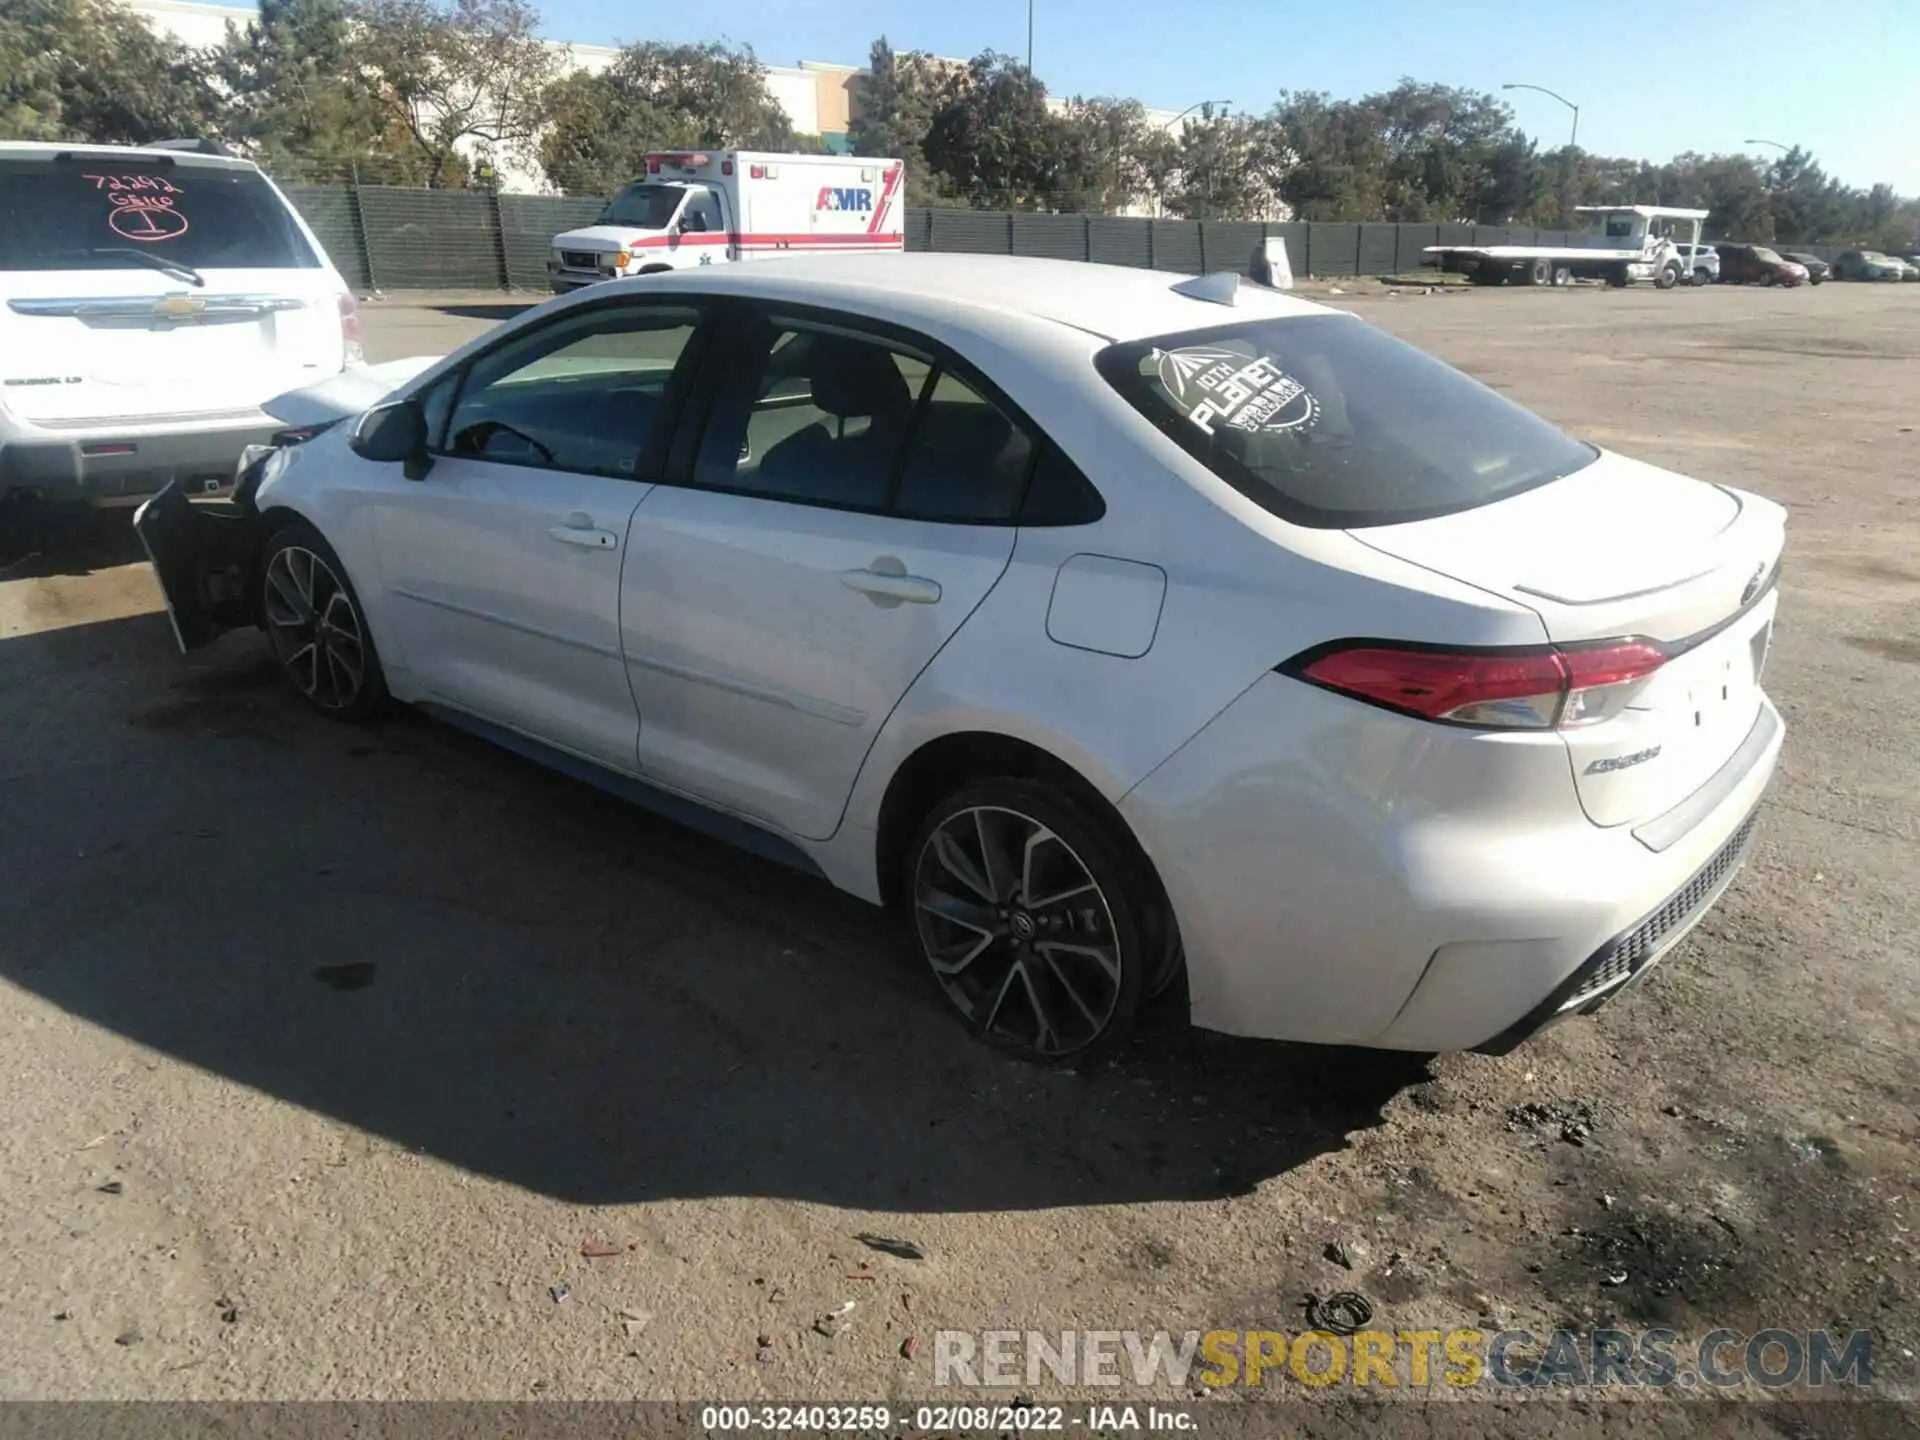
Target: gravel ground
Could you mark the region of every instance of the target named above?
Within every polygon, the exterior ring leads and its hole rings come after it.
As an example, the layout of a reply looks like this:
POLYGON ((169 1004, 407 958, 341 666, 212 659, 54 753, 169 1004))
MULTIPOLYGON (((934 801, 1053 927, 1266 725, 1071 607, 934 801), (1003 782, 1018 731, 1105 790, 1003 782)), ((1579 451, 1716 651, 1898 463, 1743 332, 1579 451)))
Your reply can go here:
MULTIPOLYGON (((1628 999, 1503 1057, 1412 1057, 1231 1042, 1164 1028, 1118 1066, 1083 1076, 1024 1069, 966 1041, 880 916, 822 886, 737 854, 418 717, 352 732, 308 716, 282 693, 256 639, 237 636, 182 663, 119 514, 0 574, 0 1072, 10 1077, 0 1149, 0 1393, 12 1398, 907 1398, 929 1394, 934 1329, 1299 1328, 1302 1295, 1361 1290, 1385 1327, 1870 1328, 1879 1391, 1916 1395, 1920 986, 1920 286, 1345 295, 1357 309, 1598 443, 1783 501, 1793 518, 1770 684, 1792 733, 1744 878, 1689 942, 1628 999), (852 1325, 828 1337, 813 1322, 852 1299, 852 1325)), ((440 351, 513 311, 499 296, 369 305, 373 358, 440 351)), ((1716 1434, 1852 1433, 1865 1410, 1829 1404, 1799 1433, 1768 1412, 1728 1412, 1716 1434)), ((1348 1433, 1359 1404, 1337 1397, 1288 1413, 1299 1433, 1348 1433)), ((1554 1433, 1600 1433, 1605 1416, 1565 1410, 1554 1433)))

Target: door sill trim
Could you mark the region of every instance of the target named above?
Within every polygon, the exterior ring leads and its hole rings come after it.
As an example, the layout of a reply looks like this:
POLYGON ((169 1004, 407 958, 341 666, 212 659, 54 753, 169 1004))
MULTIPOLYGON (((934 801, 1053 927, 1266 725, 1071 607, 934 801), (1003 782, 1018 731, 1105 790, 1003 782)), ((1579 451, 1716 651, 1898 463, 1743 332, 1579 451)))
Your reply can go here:
POLYGON ((415 703, 419 710, 541 765, 756 856, 818 878, 827 878, 819 865, 794 842, 750 820, 713 807, 539 739, 444 701, 422 700, 415 703))

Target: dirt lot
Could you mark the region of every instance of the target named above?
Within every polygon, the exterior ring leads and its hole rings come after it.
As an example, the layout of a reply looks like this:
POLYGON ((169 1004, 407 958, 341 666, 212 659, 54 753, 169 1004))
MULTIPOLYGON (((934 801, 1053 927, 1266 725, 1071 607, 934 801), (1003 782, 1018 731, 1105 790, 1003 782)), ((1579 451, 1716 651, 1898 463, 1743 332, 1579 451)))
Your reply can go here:
MULTIPOLYGON (((1121 1066, 1082 1076, 1023 1069, 969 1043, 872 911, 417 717, 350 732, 297 709, 249 636, 181 662, 120 518, 0 577, 0 1068, 9 1085, 0 1142, 0 1388, 9 1397, 897 1398, 928 1394, 934 1329, 1300 1327, 1303 1294, 1361 1290, 1387 1328, 1595 1325, 1873 1330, 1877 1389, 1914 1397, 1920 1332, 1920 454, 1920 287, 1827 286, 1815 291, 1493 292, 1343 300, 1598 443, 1784 501, 1793 520, 1770 686, 1792 730, 1752 863, 1697 935, 1632 997, 1502 1059, 1329 1052, 1155 1033, 1121 1066), (812 1322, 851 1299, 852 1327, 828 1338, 812 1322), (913 1241, 922 1259, 867 1246, 863 1232, 913 1241)), ((497 301, 373 306, 375 358, 445 349, 511 310, 497 301)), ((1797 1432, 1757 1411, 1728 1416, 1715 1433, 1849 1434, 1857 1408, 1825 1405, 1797 1432)), ((1296 1421, 1310 1434, 1352 1422, 1354 1403, 1327 1399, 1296 1421)), ((1567 1412, 1564 1433, 1599 1432, 1604 1416, 1567 1412)))

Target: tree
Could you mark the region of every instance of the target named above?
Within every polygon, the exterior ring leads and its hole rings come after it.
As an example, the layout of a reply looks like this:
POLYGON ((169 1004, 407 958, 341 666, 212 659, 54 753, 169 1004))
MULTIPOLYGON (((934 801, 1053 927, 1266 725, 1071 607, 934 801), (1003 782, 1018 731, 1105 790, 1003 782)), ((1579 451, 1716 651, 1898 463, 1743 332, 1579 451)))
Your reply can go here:
POLYGON ((765 87, 765 70, 748 47, 734 50, 718 43, 672 46, 651 42, 626 47, 608 69, 597 74, 574 73, 551 88, 545 104, 551 120, 539 141, 540 163, 551 184, 570 194, 608 195, 643 172, 648 151, 680 147, 732 147, 785 150, 797 144, 787 117, 765 87))
POLYGON ((221 101, 209 83, 202 58, 178 42, 158 34, 134 13, 112 0, 9 0, 0 10, 0 133, 12 138, 134 144, 215 133, 221 101))
POLYGON ((1048 111, 1045 88, 1018 60, 989 51, 975 57, 953 82, 948 100, 935 114, 921 150, 943 189, 977 208, 1052 208, 1085 188, 1085 175, 1078 167, 1079 153, 1066 122, 1048 111))
POLYGON ((282 178, 334 183, 362 176, 390 183, 423 183, 429 172, 429 163, 378 100, 375 87, 363 71, 348 0, 260 0, 259 18, 242 28, 229 24, 225 44, 210 56, 213 73, 228 96, 225 135, 245 146, 260 164, 282 178))
POLYGON ((1335 101, 1322 92, 1283 92, 1267 116, 1272 187, 1298 220, 1369 219, 1380 218, 1383 211, 1387 153, 1375 116, 1353 101, 1335 101))
POLYGON ((1201 219, 1245 219, 1266 217, 1276 209, 1268 177, 1272 170, 1273 129, 1264 122, 1242 116, 1214 115, 1209 105, 1180 132, 1172 158, 1171 181, 1164 202, 1172 214, 1201 219))
POLYGON ((906 202, 911 205, 926 205, 949 196, 949 189, 928 159, 924 146, 937 115, 956 97, 967 71, 948 62, 917 52, 896 52, 883 35, 872 44, 868 71, 857 79, 854 97, 856 113, 850 119, 849 140, 857 155, 903 159, 906 167, 906 202))
POLYGON ((1139 101, 1106 97, 1076 98, 1069 102, 1064 117, 1063 149, 1071 152, 1060 163, 1061 174, 1079 194, 1080 208, 1106 213, 1121 212, 1142 199, 1161 204, 1175 169, 1176 146, 1170 137, 1150 120, 1139 101))
POLYGON ((443 186, 456 175, 463 146, 472 147, 483 161, 497 153, 518 155, 531 149, 547 118, 543 99, 559 68, 558 57, 537 37, 538 13, 522 0, 361 0, 355 9, 356 43, 362 69, 386 120, 406 134, 420 155, 428 185, 443 186))

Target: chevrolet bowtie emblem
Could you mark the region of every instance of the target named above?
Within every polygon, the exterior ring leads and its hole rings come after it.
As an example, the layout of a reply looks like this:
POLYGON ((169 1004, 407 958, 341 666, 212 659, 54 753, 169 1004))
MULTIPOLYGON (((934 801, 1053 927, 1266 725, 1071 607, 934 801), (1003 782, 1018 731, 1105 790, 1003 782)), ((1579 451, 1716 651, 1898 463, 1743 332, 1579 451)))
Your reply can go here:
POLYGON ((206 302, 201 299, 185 295, 169 295, 156 301, 152 308, 154 315, 165 318, 180 318, 201 313, 206 309, 206 302))

